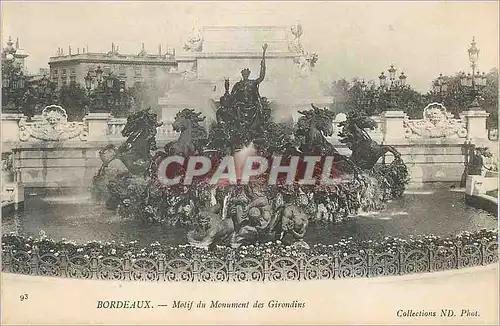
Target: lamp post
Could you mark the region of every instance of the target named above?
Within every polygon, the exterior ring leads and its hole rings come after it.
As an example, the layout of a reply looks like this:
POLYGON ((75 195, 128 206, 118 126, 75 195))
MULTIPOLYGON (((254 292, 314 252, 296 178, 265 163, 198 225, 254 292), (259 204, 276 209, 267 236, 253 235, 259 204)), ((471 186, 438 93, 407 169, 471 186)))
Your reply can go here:
POLYGON ((402 72, 398 78, 396 75, 397 69, 392 64, 388 70, 389 76, 388 78, 383 71, 379 77, 380 84, 380 88, 382 92, 388 91, 390 96, 389 107, 390 110, 393 110, 397 108, 396 97, 396 92, 398 89, 402 89, 406 86, 406 82, 407 76, 402 72))
POLYGON ((357 97, 357 107, 362 109, 365 110, 367 103, 367 96, 366 91, 367 93, 367 88, 366 84, 364 80, 361 80, 358 90, 359 90, 359 97, 357 97))
POLYGON ((476 45, 474 36, 471 43, 471 47, 468 49, 468 53, 471 69, 472 67, 472 74, 468 72, 467 76, 464 71, 460 75, 460 82, 461 86, 468 90, 472 100, 469 106, 469 110, 481 110, 479 100, 481 99, 480 95, 480 91, 486 86, 486 77, 484 71, 481 75, 478 71, 476 72, 478 58, 479 56, 479 50, 476 45))
POLYGON ((90 98, 90 93, 92 86, 93 81, 93 77, 91 75, 89 70, 84 78, 85 84, 85 85, 87 92, 87 94, 90 98))
POLYGON ((363 78, 359 85, 360 96, 358 98, 357 103, 357 107, 369 115, 372 115, 376 113, 375 111, 376 107, 376 103, 378 99, 378 95, 374 86, 373 83, 369 82, 368 85, 363 78))
POLYGON ((444 94, 446 93, 447 89, 447 84, 445 79, 441 73, 434 81, 432 86, 433 92, 438 98, 441 103, 443 100, 444 94))
POLYGON ((106 112, 110 112, 113 108, 120 107, 122 104, 121 98, 125 87, 125 82, 120 80, 110 72, 107 76, 103 76, 103 71, 99 65, 94 72, 95 76, 91 75, 90 70, 84 78, 86 88, 88 95, 91 100, 91 106, 96 107, 98 111, 104 110, 106 112))
POLYGON ((58 97, 56 93, 56 84, 52 81, 51 81, 45 74, 39 82, 39 84, 41 96, 45 101, 45 105, 50 105, 57 101, 58 97))

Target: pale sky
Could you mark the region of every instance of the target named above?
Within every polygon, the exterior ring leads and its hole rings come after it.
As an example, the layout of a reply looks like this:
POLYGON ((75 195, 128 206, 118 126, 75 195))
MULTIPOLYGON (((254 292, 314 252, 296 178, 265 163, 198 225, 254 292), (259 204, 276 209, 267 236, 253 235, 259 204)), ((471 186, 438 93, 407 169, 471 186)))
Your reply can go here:
POLYGON ((290 25, 300 21, 303 27, 302 43, 307 51, 319 53, 318 69, 325 81, 356 77, 376 80, 381 71, 393 64, 408 76, 408 82, 418 91, 427 91, 431 82, 439 73, 450 74, 469 69, 467 50, 474 35, 480 49, 479 70, 488 70, 498 66, 498 2, 464 2, 374 2, 230 2, 138 2, 89 2, 2 2, 2 41, 4 46, 8 36, 19 37, 21 48, 30 55, 26 62, 30 71, 36 71, 41 67, 48 67, 48 60, 61 46, 67 54, 70 45, 75 53, 77 47, 88 45, 89 52, 104 52, 110 50, 112 41, 118 45, 121 53, 139 53, 142 41, 150 52, 156 53, 158 44, 175 48, 179 51, 186 37, 193 27, 220 25, 290 25))

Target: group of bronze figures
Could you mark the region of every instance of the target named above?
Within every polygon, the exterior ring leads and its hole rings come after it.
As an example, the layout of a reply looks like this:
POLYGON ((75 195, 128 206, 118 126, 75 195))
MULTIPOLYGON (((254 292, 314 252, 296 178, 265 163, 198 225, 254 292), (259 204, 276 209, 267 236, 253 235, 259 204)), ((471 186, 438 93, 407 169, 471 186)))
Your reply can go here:
MULTIPOLYGON (((298 187, 288 194, 282 189, 271 195, 269 186, 260 184, 236 185, 220 187, 214 186, 201 196, 196 185, 184 186, 184 190, 176 192, 159 185, 157 178, 158 161, 170 155, 179 155, 187 158, 194 155, 205 155, 216 161, 227 155, 232 156, 242 148, 253 145, 260 156, 281 155, 285 157, 314 155, 334 157, 337 168, 347 178, 359 181, 360 174, 373 168, 379 159, 388 152, 394 153, 395 165, 406 168, 395 148, 378 144, 370 138, 365 129, 374 127, 373 120, 352 112, 342 126, 341 139, 353 153, 349 157, 339 153, 326 137, 333 134, 334 113, 328 109, 320 109, 314 106, 309 111, 299 111, 302 115, 296 124, 272 122, 270 105, 266 98, 259 96, 259 85, 264 79, 266 70, 265 57, 267 44, 263 48, 259 79, 249 80, 250 70, 242 69, 242 80, 234 84, 231 92, 229 80, 225 79, 225 92, 217 106, 216 120, 208 132, 202 122, 206 119, 192 109, 184 109, 177 113, 173 125, 174 130, 180 132, 179 138, 166 144, 163 151, 157 151, 156 144, 157 115, 149 110, 142 110, 130 116, 121 134, 128 139, 119 147, 109 146, 101 151, 103 165, 94 179, 94 184, 106 192, 109 206, 114 209, 130 206, 131 197, 140 198, 138 214, 161 214, 159 207, 164 207, 163 213, 176 214, 191 211, 194 229, 188 233, 188 241, 194 246, 211 247, 221 244, 227 244, 236 247, 246 244, 279 240, 294 246, 308 246, 303 240, 311 216, 306 207, 311 204, 311 198, 298 187), (130 194, 131 189, 143 189, 141 194, 130 194), (184 211, 181 207, 191 207, 184 211)), ((176 173, 182 175, 182 167, 176 173)), ((359 192, 353 196, 362 197, 359 192)), ((401 182, 406 183, 404 175, 401 182)))
POLYGON ((280 193, 273 197, 264 186, 254 185, 237 185, 222 193, 214 205, 209 205, 199 212, 199 218, 194 229, 188 233, 188 242, 194 246, 210 248, 216 245, 228 245, 234 248, 238 248, 242 245, 249 245, 257 243, 264 243, 270 241, 281 240, 284 244, 296 246, 308 246, 303 240, 308 224, 308 217, 301 206, 307 198, 302 197, 286 202, 280 193))

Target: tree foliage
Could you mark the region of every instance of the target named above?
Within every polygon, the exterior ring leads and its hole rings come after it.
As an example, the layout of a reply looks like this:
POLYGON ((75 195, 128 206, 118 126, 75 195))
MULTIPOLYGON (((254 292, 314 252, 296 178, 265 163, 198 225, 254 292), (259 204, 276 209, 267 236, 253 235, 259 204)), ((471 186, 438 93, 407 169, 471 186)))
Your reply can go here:
MULTIPOLYGON (((444 104, 448 111, 458 118, 459 114, 463 111, 467 110, 473 99, 470 90, 464 87, 460 83, 460 72, 452 76, 443 76, 445 82, 447 86, 447 90, 441 94, 431 90, 425 94, 421 94, 409 86, 397 88, 394 93, 394 97, 396 101, 397 108, 404 111, 411 118, 421 118, 423 110, 428 103, 435 102, 439 102, 444 104)), ((365 84, 360 80, 355 78, 351 82, 344 78, 336 81, 332 84, 330 92, 334 97, 336 104, 334 108, 337 111, 354 111, 363 112, 368 115, 377 115, 390 108, 391 98, 391 93, 378 87, 375 82, 371 81, 365 84)), ((486 74, 487 85, 481 91, 481 98, 480 103, 482 108, 491 114, 488 119, 488 128, 496 128, 498 124, 498 69, 494 68, 486 74)))
POLYGON ((408 86, 396 88, 393 95, 387 90, 380 88, 375 82, 371 81, 367 83, 355 78, 350 82, 345 79, 339 80, 333 83, 331 91, 337 103, 343 103, 342 107, 337 107, 337 110, 344 111, 355 111, 362 112, 370 116, 377 115, 384 111, 390 109, 391 103, 391 95, 394 96, 396 107, 406 112, 411 117, 419 117, 425 105, 425 98, 415 90, 408 86))
POLYGON ((84 117, 87 112, 87 108, 89 105, 89 99, 84 88, 78 84, 72 84, 68 86, 63 86, 59 91, 59 99, 58 103, 65 109, 68 115, 68 119, 71 121, 79 121, 84 117))
POLYGON ((159 83, 143 82, 137 82, 127 89, 128 95, 131 99, 134 108, 140 109, 151 108, 155 110, 159 108, 158 99, 162 96, 167 92, 169 87, 167 83, 163 84, 159 83))
POLYGON ((487 123, 489 128, 498 128, 498 109, 499 111, 498 102, 499 88, 498 81, 499 77, 498 72, 498 68, 493 68, 486 76, 487 81, 485 89, 483 91, 483 102, 481 103, 483 107, 490 115, 488 118, 487 123))
MULTIPOLYGON (((442 94, 430 91, 427 95, 430 101, 442 102, 446 107, 448 111, 458 117, 459 113, 468 109, 473 97, 469 89, 461 86, 460 79, 460 72, 452 76, 443 76, 445 82, 447 86, 446 91, 442 94)), ((497 128, 498 124, 498 69, 495 68, 486 74, 486 86, 480 91, 481 99, 479 102, 482 108, 487 111, 490 115, 487 120, 488 128, 497 128)))
POLYGON ((21 112, 24 105, 24 96, 28 86, 28 77, 24 74, 20 65, 13 61, 2 59, 2 111, 6 109, 9 110, 20 110, 21 112))

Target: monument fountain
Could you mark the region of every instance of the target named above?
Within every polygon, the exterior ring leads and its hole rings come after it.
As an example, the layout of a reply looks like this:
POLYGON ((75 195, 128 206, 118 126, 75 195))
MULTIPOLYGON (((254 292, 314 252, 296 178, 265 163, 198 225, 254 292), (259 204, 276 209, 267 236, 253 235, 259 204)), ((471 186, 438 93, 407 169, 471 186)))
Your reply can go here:
POLYGON ((235 247, 278 240, 288 245, 305 248, 310 246, 302 240, 310 223, 336 222, 340 216, 354 215, 361 210, 365 211, 382 209, 388 200, 402 195, 408 178, 408 171, 398 151, 390 146, 376 144, 364 129, 374 128, 375 124, 370 118, 356 113, 349 113, 342 125, 341 140, 352 152, 351 156, 341 155, 325 137, 332 136, 334 113, 327 108, 321 109, 312 104, 312 109, 298 111, 301 115, 296 124, 272 121, 272 108, 267 98, 260 95, 259 87, 266 77, 266 51, 269 45, 263 44, 259 77, 251 80, 248 67, 241 71, 242 79, 230 87, 230 80, 225 78, 224 93, 217 103, 216 119, 207 132, 203 123, 205 119, 200 112, 186 108, 176 114, 172 128, 181 133, 177 140, 167 143, 162 150, 156 151, 155 135, 158 126, 156 113, 145 110, 130 115, 121 134, 128 138, 120 147, 109 145, 101 151, 103 163, 94 179, 95 192, 105 199, 109 208, 118 210, 120 215, 143 219, 149 222, 165 223, 173 227, 181 225, 190 227, 187 237, 190 245, 212 249, 219 244, 235 247), (208 162, 211 168, 196 174, 196 178, 189 174, 199 162, 208 162), (394 155, 392 163, 385 165, 376 163, 388 152, 394 155), (256 168, 254 160, 248 166, 246 159, 260 157, 256 168), (168 184, 164 183, 165 178, 185 181, 168 184), (279 157, 279 169, 274 161, 269 167, 264 164, 279 157), (178 164, 163 164, 174 157, 178 164), (245 175, 245 169, 260 172, 245 175), (194 157, 199 161, 194 164, 188 162, 194 157), (233 162, 231 166, 224 166, 224 162, 233 162))
MULTIPOLYGON (((385 112, 378 123, 383 146, 373 140, 374 119, 350 111, 341 122, 324 102, 311 92, 310 79, 293 80, 289 88, 283 75, 297 68, 300 75, 308 76, 318 57, 306 53, 300 45, 301 28, 297 25, 290 30, 294 42, 287 42, 284 28, 205 28, 201 36, 194 33, 187 45, 190 55, 179 59, 179 72, 194 99, 169 97, 160 123, 157 114, 148 110, 137 111, 125 121, 107 116, 87 116, 84 121, 69 123, 62 107, 48 106, 42 120, 27 122, 21 115, 2 118, 2 136, 13 150, 3 169, 10 172, 8 182, 29 187, 83 187, 87 195, 88 175, 93 176, 94 193, 110 210, 92 200, 70 204, 61 196, 42 196, 29 192, 24 211, 2 220, 2 229, 14 232, 2 235, 2 271, 7 273, 107 280, 207 282, 318 280, 397 275, 455 269, 490 264, 498 261, 498 234, 495 220, 464 205, 462 193, 452 191, 429 191, 427 198, 416 192, 406 192, 406 199, 389 204, 385 212, 378 214, 391 199, 400 197, 405 190, 410 169, 413 182, 458 181, 463 168, 462 142, 467 138, 485 141, 485 112, 472 111, 465 114, 466 119, 452 119, 441 105, 433 103, 424 109, 423 119, 406 119, 402 111, 385 112), (253 79, 248 68, 241 71, 242 80, 234 83, 243 66, 260 72, 253 79), (293 121, 280 118, 280 112, 297 112, 293 121), (217 97, 209 106, 205 100, 216 93, 217 97), (227 39, 234 43, 234 50, 227 50, 227 39), (235 74, 221 74, 222 68, 235 74)), ((466 200, 488 199, 485 187, 498 176, 469 175, 467 179, 466 200)), ((477 173, 474 162, 480 162, 477 150, 474 159, 465 159, 469 172, 477 173)))

